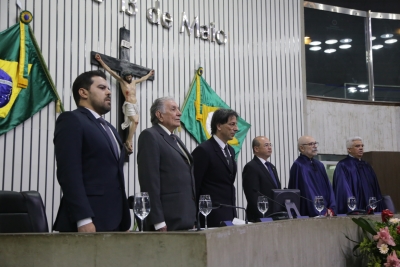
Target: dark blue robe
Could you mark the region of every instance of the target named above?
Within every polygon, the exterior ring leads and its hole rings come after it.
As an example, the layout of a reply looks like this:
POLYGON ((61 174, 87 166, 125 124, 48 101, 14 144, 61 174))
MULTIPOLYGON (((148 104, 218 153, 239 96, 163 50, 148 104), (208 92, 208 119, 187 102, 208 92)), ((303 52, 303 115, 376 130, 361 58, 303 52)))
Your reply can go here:
POLYGON ((290 176, 288 188, 293 189, 299 189, 302 197, 300 200, 300 214, 303 216, 308 216, 312 217, 320 215, 314 206, 314 196, 323 196, 325 203, 325 207, 321 214, 325 214, 328 208, 334 211, 335 215, 337 213, 334 193, 326 172, 324 165, 319 161, 315 159, 310 159, 301 153, 300 155, 293 164, 290 170, 290 176))
MULTIPOLYGON (((355 196, 357 203, 357 209, 366 209, 370 197, 374 197, 378 200, 382 199, 382 196, 376 175, 370 164, 365 161, 349 156, 348 156, 337 164, 334 174, 333 185, 339 213, 346 213, 350 211, 347 205, 347 198, 351 196, 355 196)), ((381 212, 384 208, 384 204, 382 200, 376 204, 378 205, 374 212, 381 212)))

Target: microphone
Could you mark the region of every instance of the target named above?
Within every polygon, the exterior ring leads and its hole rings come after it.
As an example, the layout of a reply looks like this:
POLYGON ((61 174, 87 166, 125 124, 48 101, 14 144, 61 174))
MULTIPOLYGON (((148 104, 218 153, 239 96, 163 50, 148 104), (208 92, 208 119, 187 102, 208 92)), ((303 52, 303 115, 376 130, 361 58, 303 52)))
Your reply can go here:
POLYGON ((254 192, 258 193, 260 195, 265 197, 269 200, 281 206, 286 209, 286 207, 280 203, 267 196, 263 194, 257 190, 254 189, 254 192))
MULTIPOLYGON (((302 196, 301 195, 296 193, 296 195, 297 195, 301 198, 306 200, 314 204, 314 201, 302 196)), ((329 211, 330 209, 333 214, 333 216, 336 216, 335 212, 331 209, 326 206, 325 207, 327 210, 328 213, 328 209, 329 211)), ((325 199, 324 200, 325 202, 325 199)))
POLYGON ((245 211, 245 224, 248 224, 247 213, 245 208, 237 206, 230 205, 224 204, 218 203, 220 202, 215 202, 215 206, 216 204, 218 209, 220 207, 225 207, 234 208, 241 209, 245 211))
POLYGON ((369 205, 370 208, 371 206, 371 205, 375 204, 383 200, 383 198, 380 199, 372 203, 367 205, 365 209, 366 211, 369 205))

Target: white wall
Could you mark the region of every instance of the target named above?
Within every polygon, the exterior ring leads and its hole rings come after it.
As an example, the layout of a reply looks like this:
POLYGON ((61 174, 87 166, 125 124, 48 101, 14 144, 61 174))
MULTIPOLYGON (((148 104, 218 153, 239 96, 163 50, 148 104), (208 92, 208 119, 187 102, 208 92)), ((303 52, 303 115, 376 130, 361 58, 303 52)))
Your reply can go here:
POLYGON ((367 104, 340 103, 314 100, 307 100, 307 106, 305 118, 305 122, 308 126, 305 133, 313 136, 320 144, 319 148, 319 153, 326 154, 347 154, 346 145, 345 143, 347 138, 353 136, 361 136, 365 145, 364 152, 373 151, 400 151, 400 106, 391 106, 367 104))
MULTIPOLYGON (((138 135, 142 130, 151 126, 148 111, 154 99, 162 96, 171 95, 182 105, 197 68, 201 65, 205 71, 203 76, 220 97, 252 125, 238 159, 238 173, 236 182, 238 195, 238 205, 245 206, 246 202, 241 186, 241 171, 244 165, 252 159, 251 146, 252 137, 265 134, 274 143, 274 153, 271 160, 276 165, 283 184, 287 184, 289 168, 297 156, 296 141, 303 131, 303 115, 301 15, 303 11, 302 0, 161 0, 161 11, 171 13, 175 22, 170 30, 148 23, 146 19, 146 9, 154 6, 154 1, 138 0, 139 13, 134 17, 120 12, 120 0, 104 0, 101 4, 91 0, 49 0, 35 1, 21 0, 24 7, 33 13, 34 18, 31 25, 66 111, 76 109, 71 92, 72 81, 82 72, 99 68, 90 64, 90 51, 92 50, 114 57, 118 57, 119 28, 124 26, 131 31, 132 48, 130 52, 131 62, 150 68, 155 68, 155 82, 144 82, 138 86, 138 95, 141 112, 140 122, 134 141, 135 151, 124 168, 128 195, 139 191, 136 163, 136 146, 138 135), (197 15, 202 26, 214 22, 217 29, 224 30, 228 35, 228 44, 222 45, 194 38, 186 33, 178 33, 183 10, 187 14, 190 24, 197 15)), ((32 118, 0 137, 0 190, 39 190, 45 202, 49 224, 54 221, 61 194, 55 175, 56 165, 52 140, 56 118, 54 102, 32 118)), ((19 12, 14 0, 2 1, 0 11, 0 32, 18 22, 19 12)), ((117 93, 116 81, 111 79, 113 108, 105 118, 117 127, 117 93)), ((196 141, 183 129, 180 135, 190 152, 197 146, 196 141)))

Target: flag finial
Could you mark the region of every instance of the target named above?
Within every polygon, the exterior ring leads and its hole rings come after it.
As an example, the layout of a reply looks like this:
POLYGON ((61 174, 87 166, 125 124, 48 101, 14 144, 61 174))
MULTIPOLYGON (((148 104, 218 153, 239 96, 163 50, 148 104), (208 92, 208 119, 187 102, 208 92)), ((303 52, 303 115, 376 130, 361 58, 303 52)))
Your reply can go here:
POLYGON ((32 21, 33 17, 32 13, 26 10, 25 10, 20 13, 20 21, 25 24, 29 24, 32 21))

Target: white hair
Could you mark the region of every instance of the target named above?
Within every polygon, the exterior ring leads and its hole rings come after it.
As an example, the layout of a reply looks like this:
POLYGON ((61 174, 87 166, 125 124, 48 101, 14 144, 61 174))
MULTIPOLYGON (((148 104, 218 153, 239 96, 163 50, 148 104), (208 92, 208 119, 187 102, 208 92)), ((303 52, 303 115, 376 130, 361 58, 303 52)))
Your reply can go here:
POLYGON ((346 140, 346 148, 352 148, 354 140, 355 141, 362 141, 362 138, 358 136, 353 136, 355 137, 351 137, 346 140))

